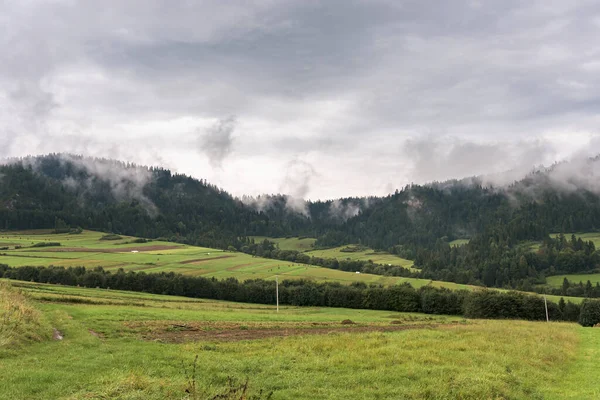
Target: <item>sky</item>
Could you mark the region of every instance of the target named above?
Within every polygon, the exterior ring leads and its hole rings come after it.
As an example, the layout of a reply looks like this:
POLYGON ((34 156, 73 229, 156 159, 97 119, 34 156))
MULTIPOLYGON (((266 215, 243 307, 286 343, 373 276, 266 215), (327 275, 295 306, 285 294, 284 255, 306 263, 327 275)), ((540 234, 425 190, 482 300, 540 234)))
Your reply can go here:
POLYGON ((61 152, 112 158, 148 165, 158 165, 211 182, 238 196, 278 192, 311 199, 387 194, 404 185, 506 171, 521 173, 556 161, 600 153, 600 2, 580 0, 500 1, 305 0, 287 1, 47 0, 0 0, 0 158, 61 152))

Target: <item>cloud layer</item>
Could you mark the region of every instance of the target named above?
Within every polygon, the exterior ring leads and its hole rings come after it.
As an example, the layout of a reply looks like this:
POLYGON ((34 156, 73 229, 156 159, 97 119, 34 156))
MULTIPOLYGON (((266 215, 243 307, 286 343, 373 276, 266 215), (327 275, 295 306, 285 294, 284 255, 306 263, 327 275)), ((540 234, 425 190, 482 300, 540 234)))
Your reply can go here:
POLYGON ((19 156, 57 151, 118 158, 140 163, 160 164, 213 182, 238 195, 285 191, 293 197, 328 198, 352 195, 383 194, 405 184, 507 170, 529 171, 533 166, 581 154, 599 153, 600 47, 595 44, 600 33, 600 5, 594 1, 493 1, 461 0, 453 2, 376 0, 372 1, 335 0, 323 2, 261 0, 181 2, 142 0, 93 2, 10 0, 0 3, 0 156, 19 156))

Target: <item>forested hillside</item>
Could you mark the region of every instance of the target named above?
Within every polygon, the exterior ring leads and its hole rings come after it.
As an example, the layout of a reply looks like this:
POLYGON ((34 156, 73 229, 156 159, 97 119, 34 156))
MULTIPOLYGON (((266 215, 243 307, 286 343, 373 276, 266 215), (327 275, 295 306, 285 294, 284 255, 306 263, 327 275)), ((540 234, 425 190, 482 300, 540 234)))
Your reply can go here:
POLYGON ((249 249, 250 235, 277 236, 309 236, 318 238, 316 245, 321 247, 356 243, 395 253, 415 261, 423 277, 490 286, 527 288, 552 274, 588 271, 597 268, 598 258, 594 247, 567 239, 550 239, 548 234, 558 232, 592 231, 600 228, 600 199, 595 171, 600 163, 597 157, 578 164, 563 163, 539 170, 508 186, 497 187, 481 178, 424 185, 409 185, 385 197, 355 198, 308 202, 282 195, 238 199, 208 182, 158 168, 143 167, 111 160, 54 154, 9 161, 0 166, 0 227, 7 229, 53 228, 61 232, 82 228, 153 238, 162 237, 169 240, 222 248, 249 249), (459 238, 470 239, 470 244, 452 248, 448 243, 459 238), (522 244, 527 241, 544 242, 536 253, 522 244))
POLYGON ((16 160, 0 167, 0 222, 5 229, 56 228, 61 230, 70 227, 94 228, 105 231, 148 237, 165 237, 177 240, 185 240, 220 247, 234 244, 237 237, 251 231, 265 217, 246 207, 227 193, 203 181, 172 173, 166 169, 141 167, 109 160, 60 155, 48 156, 16 160))

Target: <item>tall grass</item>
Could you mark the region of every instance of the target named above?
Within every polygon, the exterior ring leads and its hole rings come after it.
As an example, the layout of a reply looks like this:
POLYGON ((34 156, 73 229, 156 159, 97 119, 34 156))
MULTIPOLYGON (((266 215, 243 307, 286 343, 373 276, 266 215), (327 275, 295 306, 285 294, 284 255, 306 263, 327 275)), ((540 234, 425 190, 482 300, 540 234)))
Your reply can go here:
POLYGON ((0 348, 8 348, 20 345, 32 341, 41 341, 50 338, 51 334, 51 328, 46 320, 40 312, 32 306, 27 297, 23 292, 12 287, 7 282, 0 282, 0 348))

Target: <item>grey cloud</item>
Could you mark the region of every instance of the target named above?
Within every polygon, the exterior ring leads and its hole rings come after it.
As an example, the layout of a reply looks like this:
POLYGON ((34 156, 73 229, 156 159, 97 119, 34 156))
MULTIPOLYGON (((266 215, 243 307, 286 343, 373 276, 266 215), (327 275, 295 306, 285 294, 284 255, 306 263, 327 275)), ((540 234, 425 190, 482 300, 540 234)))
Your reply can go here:
POLYGON ((168 163, 170 167, 189 171, 233 191, 247 178, 243 171, 230 171, 236 165, 251 165, 257 154, 273 166, 298 158, 334 167, 343 156, 349 167, 321 175, 300 173, 292 186, 286 169, 257 166, 268 175, 255 184, 264 192, 287 189, 295 199, 300 191, 319 198, 323 192, 350 195, 349 182, 364 182, 370 192, 381 189, 381 178, 397 187, 407 182, 496 173, 502 169, 521 171, 568 155, 547 137, 571 132, 598 133, 600 97, 600 54, 594 44, 600 32, 600 4, 595 1, 486 1, 464 0, 452 2, 379 0, 310 2, 294 0, 171 2, 164 0, 100 2, 0 2, 0 125, 1 155, 12 156, 57 151, 125 157, 137 162, 168 163), (215 127, 195 143, 186 140, 195 125, 175 129, 178 121, 187 119, 218 120, 224 115, 236 115, 235 129, 243 130, 245 137, 236 136, 235 150, 232 154, 233 128, 215 127), (197 162, 198 145, 207 153, 212 171, 197 162), (174 128, 137 130, 141 121, 174 128))
POLYGON ((205 133, 200 136, 199 143, 199 147, 201 152, 205 153, 208 158, 211 165, 216 168, 222 168, 222 164, 224 160, 230 153, 232 149, 234 139, 232 135, 235 129, 236 121, 234 117, 230 117, 220 120, 214 125, 208 129, 205 133))
MULTIPOLYGON (((340 198, 332 201, 329 208, 329 212, 332 217, 343 220, 344 221, 357 215, 358 215, 361 209, 360 205, 352 201, 343 202, 340 198)), ((368 199, 365 199, 364 204, 365 208, 368 207, 368 199)))
POLYGON ((314 167, 309 163, 302 160, 296 159, 291 161, 286 165, 285 172, 285 176, 280 187, 280 192, 286 194, 286 207, 296 212, 309 216, 309 212, 305 201, 310 193, 312 180, 318 175, 314 167))
MULTIPOLYGON (((90 175, 91 179, 97 178, 108 183, 113 194, 118 200, 129 199, 137 199, 146 210, 153 217, 157 215, 157 209, 153 202, 143 193, 144 187, 150 182, 152 175, 148 169, 131 165, 125 167, 103 159, 94 159, 66 154, 60 154, 58 157, 62 163, 69 162, 84 170, 90 175)), ((84 182, 83 185, 72 178, 68 177, 61 183, 67 187, 73 189, 77 188, 84 192, 90 189, 91 181, 84 182)), ((27 157, 22 159, 16 159, 6 160, 6 162, 16 162, 31 166, 35 171, 39 170, 40 166, 36 157, 27 157)))
POLYGON ((503 185, 523 177, 537 165, 547 164, 555 159, 555 149, 543 142, 535 140, 531 141, 509 142, 479 143, 456 138, 442 139, 433 137, 412 139, 407 140, 403 148, 403 154, 412 163, 410 175, 414 182, 444 181, 450 179, 467 177, 477 175, 484 175, 487 183, 492 184, 503 185))

